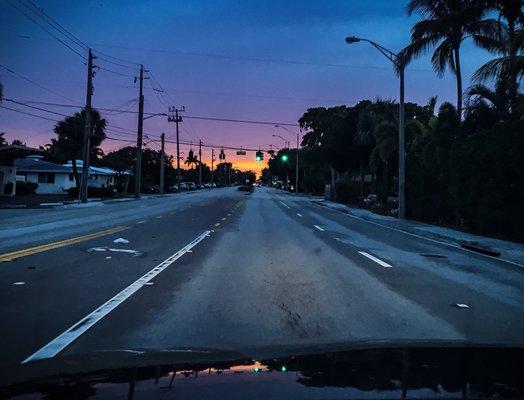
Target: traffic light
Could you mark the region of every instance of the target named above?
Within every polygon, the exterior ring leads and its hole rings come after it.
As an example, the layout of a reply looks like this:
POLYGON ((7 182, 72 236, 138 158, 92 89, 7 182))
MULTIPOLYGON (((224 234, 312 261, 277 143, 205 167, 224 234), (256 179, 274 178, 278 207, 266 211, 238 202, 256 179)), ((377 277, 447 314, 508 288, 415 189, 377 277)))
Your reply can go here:
POLYGON ((262 161, 264 157, 262 151, 257 151, 256 154, 255 159, 258 163, 258 161, 262 161))
POLYGON ((281 156, 281 161, 283 162, 287 162, 288 160, 288 155, 287 153, 283 153, 281 156))

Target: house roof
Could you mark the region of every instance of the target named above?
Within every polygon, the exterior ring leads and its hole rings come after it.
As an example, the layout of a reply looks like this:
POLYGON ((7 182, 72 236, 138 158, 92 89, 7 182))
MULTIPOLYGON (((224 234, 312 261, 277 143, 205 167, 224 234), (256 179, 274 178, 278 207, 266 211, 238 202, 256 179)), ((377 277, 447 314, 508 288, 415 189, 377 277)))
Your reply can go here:
POLYGON ((38 158, 28 157, 29 158, 18 159, 14 160, 14 166, 16 166, 18 171, 42 172, 69 173, 71 172, 71 168, 57 164, 49 162, 43 160, 38 158))

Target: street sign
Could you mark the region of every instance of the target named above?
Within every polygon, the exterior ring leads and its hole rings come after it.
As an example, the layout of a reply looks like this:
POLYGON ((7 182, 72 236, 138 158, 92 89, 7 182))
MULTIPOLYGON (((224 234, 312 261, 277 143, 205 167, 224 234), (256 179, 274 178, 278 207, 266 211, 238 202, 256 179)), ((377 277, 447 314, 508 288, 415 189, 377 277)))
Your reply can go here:
POLYGON ((238 155, 246 155, 246 151, 240 150, 235 153, 238 155))

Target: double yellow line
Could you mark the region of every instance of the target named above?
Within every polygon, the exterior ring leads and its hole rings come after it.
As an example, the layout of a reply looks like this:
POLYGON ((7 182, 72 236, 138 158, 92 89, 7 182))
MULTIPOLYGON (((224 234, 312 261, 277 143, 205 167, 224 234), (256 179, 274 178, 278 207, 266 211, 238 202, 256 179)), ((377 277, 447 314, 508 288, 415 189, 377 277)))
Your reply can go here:
POLYGON ((97 232, 85 235, 50 243, 37 246, 2 254, 0 254, 0 262, 8 262, 13 260, 19 258, 42 252, 66 246, 77 243, 96 238, 128 229, 128 227, 124 226, 119 226, 97 232))

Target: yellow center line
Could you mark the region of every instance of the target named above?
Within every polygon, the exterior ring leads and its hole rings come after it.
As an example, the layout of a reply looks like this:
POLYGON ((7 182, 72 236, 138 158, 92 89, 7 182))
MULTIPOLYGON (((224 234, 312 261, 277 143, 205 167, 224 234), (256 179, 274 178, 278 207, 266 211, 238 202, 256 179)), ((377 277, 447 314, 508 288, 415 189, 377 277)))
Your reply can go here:
POLYGON ((128 226, 119 226, 85 235, 72 238, 50 243, 28 248, 2 254, 0 254, 0 261, 3 262, 11 261, 15 259, 50 250, 70 245, 118 232, 128 229, 128 226))

